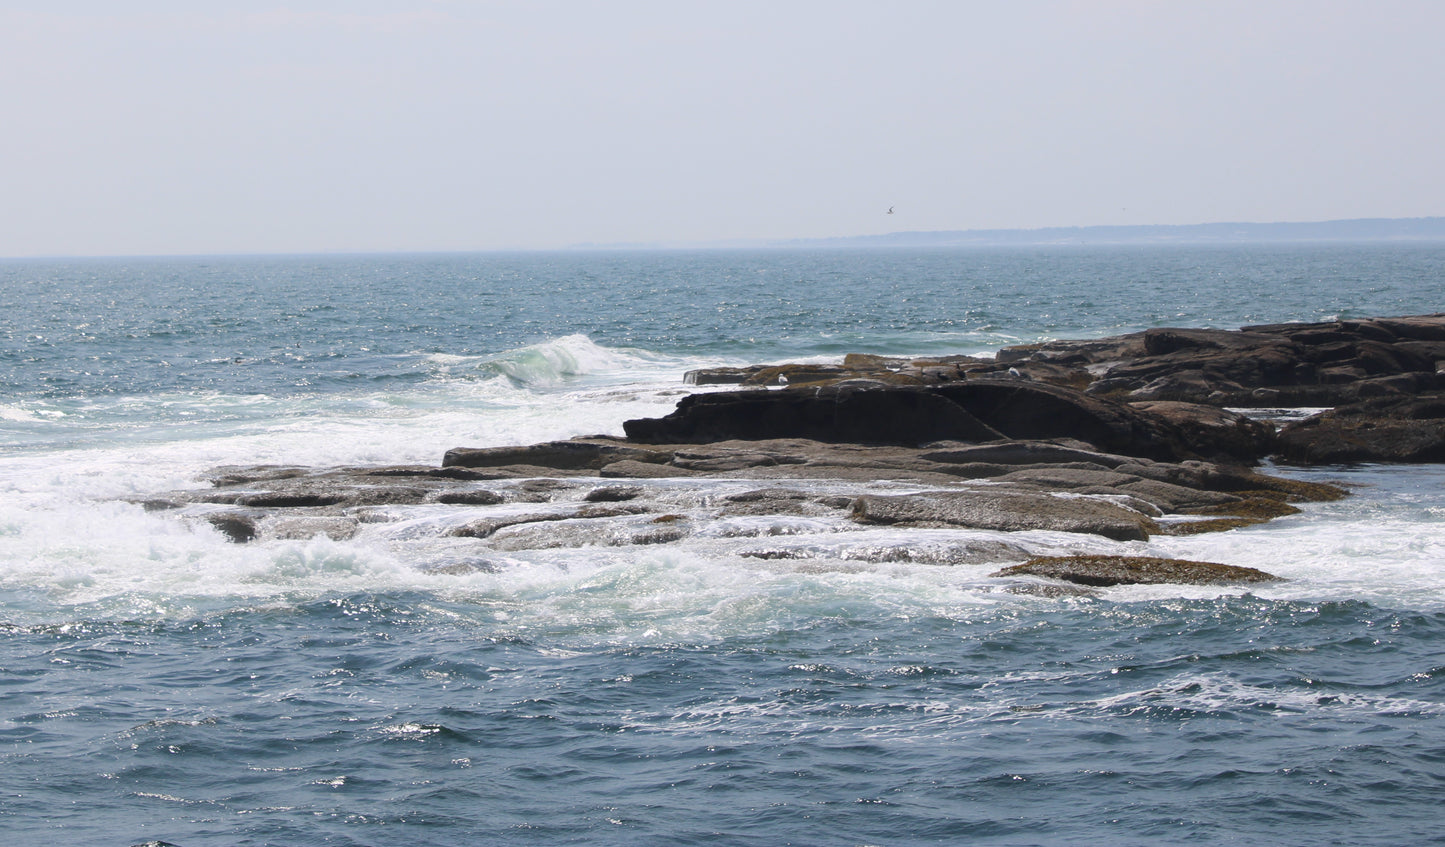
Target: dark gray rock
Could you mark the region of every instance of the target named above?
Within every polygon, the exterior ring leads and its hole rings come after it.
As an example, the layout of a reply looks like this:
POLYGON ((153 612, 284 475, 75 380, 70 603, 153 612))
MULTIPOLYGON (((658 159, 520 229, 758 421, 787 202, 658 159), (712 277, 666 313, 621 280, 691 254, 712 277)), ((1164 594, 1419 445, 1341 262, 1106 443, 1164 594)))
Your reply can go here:
POLYGON ((1053 385, 1012 380, 967 380, 960 383, 938 386, 933 389, 1009 439, 1042 440, 1067 438, 1085 442, 1098 451, 1156 458, 1178 458, 1183 451, 1173 432, 1154 418, 1143 414, 1124 404, 1090 396, 1080 391, 1053 385))
POLYGON ((1171 401, 1146 401, 1131 403, 1134 408, 1163 419, 1195 453, 1207 459, 1252 463, 1272 452, 1275 445, 1275 428, 1271 425, 1235 412, 1209 405, 1171 401))
POLYGON ((1322 415, 1286 425, 1279 435, 1280 456, 1287 462, 1321 464, 1364 462, 1445 462, 1445 393, 1410 398, 1373 400, 1334 409, 1322 415))
POLYGON ((1023 546, 992 539, 972 539, 968 540, 923 540, 906 544, 838 544, 830 543, 782 544, 739 551, 739 555, 747 558, 800 561, 823 559, 838 559, 876 564, 890 564, 897 563, 953 566, 983 564, 1014 560, 1028 556, 1023 546))
POLYGON ((996 356, 998 362, 1015 366, 1026 365, 1032 361, 1085 364, 1133 359, 1147 354, 1144 344, 1144 332, 1098 339, 1080 340, 1062 340, 1003 348, 996 356))
MULTIPOLYGON (((1125 336, 1082 342, 1055 342, 999 352, 1021 376, 1086 389, 1091 394, 1138 400, 1165 400, 1239 406, 1263 403, 1300 406, 1339 405, 1373 397, 1396 396, 1445 389, 1441 371, 1445 356, 1445 314, 1307 324, 1281 324, 1249 327, 1236 331, 1184 328, 1160 328, 1125 336), (1062 378, 1040 365, 1055 367, 1064 360, 1077 368, 1062 378)), ((965 368, 969 375, 981 372, 965 368)))
POLYGON ((1177 512, 1186 509, 1208 506, 1218 506, 1238 502, 1241 498, 1234 494, 1175 484, 1152 479, 1139 479, 1117 486, 1115 490, 1143 499, 1165 512, 1177 512))
POLYGON ((957 405, 925 388, 889 386, 874 382, 847 382, 823 387, 769 391, 718 392, 684 397, 674 412, 662 418, 630 420, 623 425, 629 439, 642 443, 670 444, 790 438, 861 444, 916 445, 946 439, 973 441, 991 440, 1003 437, 957 405))
POLYGON ((254 515, 228 513, 214 513, 206 516, 207 522, 225 535, 232 543, 244 543, 254 540, 259 532, 254 515))

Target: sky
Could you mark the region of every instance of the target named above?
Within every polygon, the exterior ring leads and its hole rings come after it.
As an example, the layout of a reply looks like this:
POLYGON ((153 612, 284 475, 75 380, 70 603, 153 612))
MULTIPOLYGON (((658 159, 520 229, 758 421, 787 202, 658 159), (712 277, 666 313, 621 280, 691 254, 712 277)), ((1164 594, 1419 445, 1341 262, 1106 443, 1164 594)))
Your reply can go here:
POLYGON ((943 230, 1445 216, 1445 4, 1432 0, 925 1, 696 0, 575 2, 455 0, 22 2, 0 0, 0 256, 49 256, 546 249, 592 243, 681 244, 943 230))

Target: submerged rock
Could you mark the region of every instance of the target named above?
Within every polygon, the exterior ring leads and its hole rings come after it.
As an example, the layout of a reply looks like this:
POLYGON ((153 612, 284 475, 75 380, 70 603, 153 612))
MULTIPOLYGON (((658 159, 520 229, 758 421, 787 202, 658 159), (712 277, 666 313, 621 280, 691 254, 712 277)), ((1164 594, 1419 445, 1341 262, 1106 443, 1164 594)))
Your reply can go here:
POLYGON ((502 569, 498 562, 487 558, 471 556, 467 557, 438 558, 423 562, 416 568, 425 573, 436 575, 458 576, 479 573, 496 573, 502 569))
POLYGON ((928 539, 903 543, 861 543, 842 541, 819 543, 781 545, 743 550, 737 554, 743 557, 770 560, 806 560, 835 559, 876 564, 918 564, 950 566, 983 564, 1014 560, 1027 556, 1024 546, 997 539, 968 539, 957 541, 928 539))
POLYGON ((643 495, 644 489, 639 486, 603 486, 588 492, 583 499, 587 502, 622 502, 635 499, 643 495))
POLYGON ((270 519, 262 524, 263 536, 280 540, 304 540, 320 536, 324 536, 336 540, 346 540, 355 536, 360 528, 360 522, 354 518, 343 516, 328 516, 304 517, 281 517, 270 519))
POLYGON ((1037 557, 1022 564, 1004 568, 991 575, 997 577, 1029 575, 1061 580, 1087 586, 1176 583, 1205 585, 1278 581, 1278 577, 1256 569, 1212 563, 1165 558, 1097 555, 1037 557))
POLYGON ((447 534, 451 536, 484 539, 490 537, 502 529, 528 524, 581 520, 594 520, 633 516, 646 513, 647 509, 641 506, 605 506, 589 505, 564 511, 500 515, 473 520, 450 530, 447 534))

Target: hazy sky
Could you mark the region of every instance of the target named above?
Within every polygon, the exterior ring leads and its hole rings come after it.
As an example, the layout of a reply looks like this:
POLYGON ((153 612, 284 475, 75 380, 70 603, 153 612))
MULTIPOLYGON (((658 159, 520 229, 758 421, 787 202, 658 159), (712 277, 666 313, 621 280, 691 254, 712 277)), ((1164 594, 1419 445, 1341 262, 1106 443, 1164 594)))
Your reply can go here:
POLYGON ((483 249, 621 242, 681 242, 867 234, 892 231, 1445 215, 1445 4, 1436 0, 1081 2, 791 2, 787 0, 544 2, 246 0, 242 2, 0 1, 0 256, 483 249))

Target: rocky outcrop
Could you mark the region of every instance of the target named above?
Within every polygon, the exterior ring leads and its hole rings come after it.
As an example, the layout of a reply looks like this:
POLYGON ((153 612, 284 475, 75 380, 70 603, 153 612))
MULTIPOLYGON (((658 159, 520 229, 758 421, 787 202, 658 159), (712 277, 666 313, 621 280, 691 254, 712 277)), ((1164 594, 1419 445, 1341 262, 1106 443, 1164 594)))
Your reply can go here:
MULTIPOLYGON (((952 356, 935 360, 850 356, 840 365, 767 366, 733 380, 746 385, 786 385, 788 392, 735 392, 685 400, 676 412, 658 421, 629 421, 628 434, 642 442, 705 442, 718 438, 806 437, 819 440, 914 445, 932 440, 1077 439, 1098 450, 1159 459, 1201 458, 1248 463, 1276 454, 1290 462, 1444 461, 1437 397, 1445 396, 1445 313, 1404 317, 1253 326, 1239 330, 1160 328, 1103 339, 1059 341, 1005 348, 993 360, 952 356), (1321 418, 1287 425, 1277 439, 1274 426, 1224 407, 1289 408, 1341 407, 1321 418)), ((709 372, 698 371, 691 378, 703 384, 709 372)))
POLYGON ((1324 464, 1366 462, 1445 462, 1445 392, 1401 399, 1381 399, 1339 407, 1321 415, 1287 425, 1278 438, 1280 456, 1285 461, 1304 464, 1324 464))
POLYGON ((1158 328, 1103 342, 1060 342, 1002 350, 998 359, 1026 376, 1036 364, 1055 366, 1062 361, 1089 371, 1088 391, 1133 400, 1171 400, 1234 406, 1331 406, 1373 397, 1400 396, 1445 387, 1442 364, 1445 360, 1445 314, 1307 324, 1258 325, 1235 331, 1203 329, 1158 328))
MULTIPOLYGON (((1341 488, 1258 473, 1249 466, 1274 452, 1295 462, 1445 461, 1445 388, 1424 390, 1445 380, 1445 315, 1255 327, 1240 331, 1161 329, 1111 338, 1007 348, 994 360, 958 356, 931 360, 851 356, 838 365, 769 366, 693 376, 695 383, 734 382, 744 388, 687 396, 665 417, 627 421, 625 437, 595 436, 523 446, 452 449, 437 467, 332 468, 262 467, 217 469, 208 488, 172 492, 139 501, 242 543, 378 536, 420 548, 418 568, 438 575, 500 570, 515 552, 563 547, 671 544, 695 537, 712 546, 730 538, 774 539, 731 548, 740 558, 811 561, 820 568, 887 562, 950 564, 1017 561, 1042 549, 1096 551, 1103 544, 1232 529, 1295 514, 1299 503, 1344 497, 1341 488), (1276 427, 1222 405, 1332 403, 1356 398, 1325 414, 1276 427), (883 544, 825 540, 847 535, 895 539, 883 544), (907 528, 907 532, 861 532, 878 526, 907 528)), ((1229 583, 1268 580, 1268 574, 1209 563, 1094 555, 1035 558, 998 575, 1033 576, 1091 586, 1154 582, 1229 583)), ((1057 584, 1019 580, 1018 590, 1065 590, 1057 584)))
POLYGON ((1399 397, 1445 389, 1445 313, 1419 316, 1253 326, 1238 330, 1191 328, 1159 328, 1103 339, 1057 341, 1005 348, 992 359, 957 357, 906 360, 872 356, 851 356, 838 365, 777 365, 746 369, 718 369, 693 371, 689 380, 697 384, 738 383, 745 385, 815 385, 862 377, 891 383, 942 384, 974 379, 1004 378, 1054 384, 1127 401, 1179 401, 1220 406, 1335 406, 1374 398, 1399 397))
POLYGON ((1225 529, 1292 513, 1287 501, 1334 499, 1344 493, 1336 488, 1261 475, 1241 466, 1200 461, 1168 462, 1095 450, 1079 441, 1008 440, 979 444, 949 441, 918 447, 821 442, 803 439, 740 440, 646 448, 646 462, 618 438, 587 438, 493 451, 452 451, 454 456, 484 458, 484 466, 304 469, 289 467, 225 468, 212 475, 212 487, 175 492, 141 501, 150 510, 169 510, 209 525, 236 542, 355 536, 369 526, 412 521, 418 509, 440 515, 404 529, 406 538, 469 539, 495 551, 575 544, 613 545, 670 543, 689 536, 695 519, 800 516, 858 524, 1002 531, 1047 530, 1139 542, 1154 535, 1225 529), (694 480, 759 481, 759 485, 717 497, 650 481, 676 476, 694 480), (877 490, 880 479, 915 486, 907 494, 877 490), (546 464, 489 464, 511 458, 546 464), (806 481, 808 490, 787 487, 787 481, 806 481), (831 491, 816 490, 825 480, 831 491))
MULTIPOLYGON (((1015 380, 973 379, 944 384, 902 387, 857 380, 817 387, 722 392, 688 396, 665 418, 630 420, 624 426, 630 440, 647 444, 708 443, 724 440, 800 438, 826 442, 914 446, 940 441, 982 442, 1065 438, 1081 441, 1098 450, 1159 459, 1204 458, 1253 463, 1272 449, 1274 428, 1225 409, 1180 403, 1125 404, 1061 386, 1015 380)), ((446 462, 461 462, 459 451, 451 451, 446 462)))

